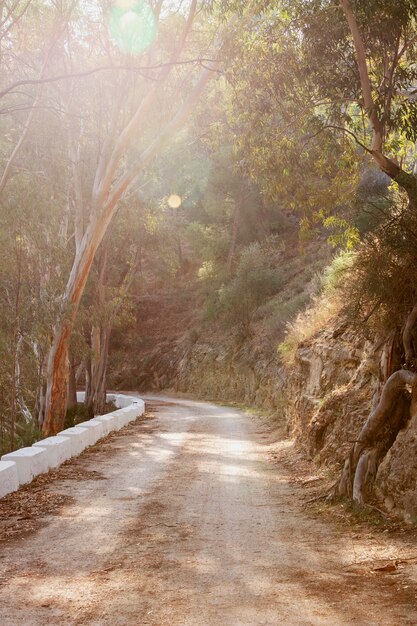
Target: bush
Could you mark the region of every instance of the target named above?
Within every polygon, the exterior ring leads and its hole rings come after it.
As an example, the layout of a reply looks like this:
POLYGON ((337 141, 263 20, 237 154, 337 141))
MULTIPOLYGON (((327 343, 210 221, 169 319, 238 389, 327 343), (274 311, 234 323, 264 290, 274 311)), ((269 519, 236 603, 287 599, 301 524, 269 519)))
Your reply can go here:
POLYGON ((227 327, 236 325, 246 329, 249 325, 255 311, 260 306, 270 297, 281 289, 283 282, 282 272, 275 267, 277 249, 271 254, 270 247, 266 248, 258 243, 253 243, 244 250, 241 254, 234 278, 228 285, 222 287, 219 292, 219 310, 227 327))

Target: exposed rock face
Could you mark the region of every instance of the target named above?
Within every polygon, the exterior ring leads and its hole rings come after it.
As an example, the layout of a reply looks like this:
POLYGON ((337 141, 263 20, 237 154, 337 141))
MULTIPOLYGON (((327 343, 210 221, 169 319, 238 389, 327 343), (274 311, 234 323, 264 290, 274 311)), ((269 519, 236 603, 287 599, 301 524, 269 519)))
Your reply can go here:
POLYGON ((288 400, 286 409, 287 417, 299 442, 308 455, 323 463, 333 466, 337 466, 342 464, 360 428, 370 411, 372 398, 372 390, 377 384, 377 364, 372 345, 368 342, 359 339, 351 332, 335 332, 333 327, 322 332, 298 349, 294 365, 287 369, 286 396, 288 400))
POLYGON ((231 340, 227 345, 220 346, 207 343, 197 343, 189 350, 185 354, 179 365, 178 376, 176 386, 179 391, 187 391, 206 397, 214 399, 234 401, 249 405, 260 406, 270 409, 279 409, 282 405, 282 391, 284 383, 284 372, 277 355, 266 356, 262 350, 257 350, 249 344, 244 344, 240 348, 231 340))
MULTIPOLYGON (((357 338, 353 332, 347 331, 340 333, 329 329, 320 333, 313 339, 298 349, 294 366, 289 369, 285 388, 287 418, 291 424, 298 441, 308 455, 320 463, 336 468, 341 468, 354 440, 371 411, 373 402, 373 395, 378 387, 379 346, 357 338)), ((376 496, 388 510, 410 522, 417 523, 417 412, 415 408, 407 425, 400 433, 378 469, 375 485, 376 496)))

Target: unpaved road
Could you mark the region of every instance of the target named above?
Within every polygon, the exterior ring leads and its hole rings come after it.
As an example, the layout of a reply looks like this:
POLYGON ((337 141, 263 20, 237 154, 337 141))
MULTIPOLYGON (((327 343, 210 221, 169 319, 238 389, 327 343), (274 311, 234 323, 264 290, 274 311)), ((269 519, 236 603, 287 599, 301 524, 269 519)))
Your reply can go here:
POLYGON ((356 571, 351 565, 373 557, 389 558, 385 544, 371 547, 362 536, 354 538, 333 526, 307 516, 303 511, 298 487, 291 484, 266 452, 265 437, 260 425, 237 410, 183 400, 157 401, 153 404, 154 417, 140 421, 71 463, 81 471, 80 480, 66 479, 64 466, 58 479, 43 488, 72 498, 58 513, 44 517, 38 531, 0 543, 0 622, 2 626, 90 625, 99 626, 229 626, 321 625, 338 626, 350 624, 392 626, 417 624, 416 588, 405 572, 394 575, 356 571))

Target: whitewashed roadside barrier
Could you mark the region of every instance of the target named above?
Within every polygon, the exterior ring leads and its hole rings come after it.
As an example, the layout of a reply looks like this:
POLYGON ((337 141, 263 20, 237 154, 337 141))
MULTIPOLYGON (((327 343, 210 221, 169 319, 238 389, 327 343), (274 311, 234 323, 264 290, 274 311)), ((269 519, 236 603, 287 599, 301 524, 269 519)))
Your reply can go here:
POLYGON ((1 457, 1 461, 11 461, 16 463, 18 473, 19 483, 21 485, 31 482, 33 478, 42 473, 46 472, 50 469, 49 464, 47 450, 41 447, 25 447, 10 453, 6 454, 1 457))
MULTIPOLYGON (((16 490, 22 485, 29 483, 33 478, 58 466, 68 459, 78 455, 86 448, 94 444, 100 439, 115 430, 119 430, 144 413, 145 409, 144 401, 136 397, 123 394, 109 394, 106 398, 117 406, 117 410, 102 416, 97 416, 92 419, 62 431, 56 436, 49 437, 37 442, 33 446, 20 449, 2 456, 0 462, 0 498, 16 490)), ((84 392, 77 392, 77 402, 84 402, 84 392)))
POLYGON ((0 498, 1 498, 11 492, 16 491, 19 487, 19 479, 18 475, 17 466, 15 462, 11 461, 0 461, 0 498))
POLYGON ((49 457, 49 467, 53 469, 72 457, 71 440, 67 437, 59 435, 49 437, 38 442, 34 443, 32 447, 41 447, 46 449, 49 457))

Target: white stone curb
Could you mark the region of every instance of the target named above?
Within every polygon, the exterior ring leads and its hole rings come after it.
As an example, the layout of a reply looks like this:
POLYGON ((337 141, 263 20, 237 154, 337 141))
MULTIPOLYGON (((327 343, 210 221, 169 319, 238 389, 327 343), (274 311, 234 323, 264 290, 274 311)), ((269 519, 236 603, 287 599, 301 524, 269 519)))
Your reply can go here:
POLYGON ((46 449, 50 468, 53 469, 72 457, 72 451, 71 442, 68 437, 58 436, 52 436, 37 442, 31 447, 41 447, 46 449))
POLYGON ((84 429, 88 429, 89 433, 89 445, 93 445, 100 439, 104 436, 104 430, 102 422, 97 418, 92 419, 81 423, 79 426, 84 429))
MULTIPOLYGON (((123 394, 108 394, 108 400, 113 401, 119 409, 103 416, 99 416, 75 426, 62 431, 57 436, 49 437, 33 444, 33 446, 20 449, 2 456, 0 462, 0 498, 16 490, 22 485, 29 483, 36 476, 60 465, 68 459, 78 455, 86 448, 94 444, 100 439, 111 432, 122 428, 145 412, 145 405, 144 401, 134 396, 123 394)), ((84 392, 77 392, 77 401, 83 402, 85 396, 84 392)))
POLYGON ((49 464, 49 457, 45 448, 37 447, 25 447, 10 453, 6 454, 1 457, 1 461, 12 461, 16 464, 18 473, 19 483, 21 485, 31 482, 33 478, 42 473, 46 472, 50 469, 49 464))
POLYGON ((11 461, 0 461, 0 498, 1 498, 12 492, 16 491, 19 487, 19 479, 18 475, 17 466, 15 462, 11 461))
POLYGON ((82 451, 90 445, 90 435, 88 429, 78 425, 73 427, 68 428, 60 432, 60 436, 69 437, 71 441, 71 457, 79 455, 82 451))

